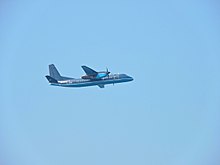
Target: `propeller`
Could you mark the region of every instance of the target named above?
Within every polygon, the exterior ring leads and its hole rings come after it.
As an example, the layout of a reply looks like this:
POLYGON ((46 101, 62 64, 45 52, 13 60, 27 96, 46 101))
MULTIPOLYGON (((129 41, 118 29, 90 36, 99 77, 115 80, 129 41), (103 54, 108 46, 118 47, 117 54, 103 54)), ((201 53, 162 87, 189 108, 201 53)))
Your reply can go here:
POLYGON ((109 72, 108 68, 106 66, 106 73, 108 76, 109 79, 109 74, 112 72, 109 72))

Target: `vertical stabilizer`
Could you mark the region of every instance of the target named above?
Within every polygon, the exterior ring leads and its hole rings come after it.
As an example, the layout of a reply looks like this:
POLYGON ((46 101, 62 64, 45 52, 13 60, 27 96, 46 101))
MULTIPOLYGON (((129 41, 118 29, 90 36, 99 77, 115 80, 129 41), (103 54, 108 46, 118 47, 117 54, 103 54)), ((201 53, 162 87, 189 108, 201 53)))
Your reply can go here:
POLYGON ((49 71, 50 77, 51 77, 57 80, 61 80, 62 78, 60 74, 56 68, 54 64, 50 64, 52 65, 49 65, 49 71))

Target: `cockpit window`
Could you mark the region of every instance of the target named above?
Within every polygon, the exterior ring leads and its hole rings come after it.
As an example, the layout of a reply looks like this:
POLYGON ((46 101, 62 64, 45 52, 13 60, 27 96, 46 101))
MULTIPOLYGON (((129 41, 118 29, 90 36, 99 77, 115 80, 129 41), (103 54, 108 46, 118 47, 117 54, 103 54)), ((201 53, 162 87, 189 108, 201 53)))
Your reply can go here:
POLYGON ((125 74, 120 74, 120 78, 127 78, 130 77, 125 74))

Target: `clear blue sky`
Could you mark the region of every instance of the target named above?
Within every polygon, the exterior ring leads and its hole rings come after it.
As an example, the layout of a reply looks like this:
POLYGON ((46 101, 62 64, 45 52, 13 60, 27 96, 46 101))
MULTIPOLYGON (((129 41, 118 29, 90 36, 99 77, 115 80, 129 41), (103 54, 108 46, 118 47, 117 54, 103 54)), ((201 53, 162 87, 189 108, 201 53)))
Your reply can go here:
POLYGON ((170 0, 148 1, 118 1, 114 0, 108 1, 88 0, 78 1, 66 0, 62 1, 42 0, 35 1, 21 0, 0 1, 0 71, 1 75, 0 100, 0 165, 141 165, 220 165, 220 132, 220 21, 219 2, 214 0, 205 1, 195 0, 174 1, 170 0), (103 89, 93 87, 76 89, 72 88, 62 88, 49 86, 44 76, 48 73, 48 66, 51 62, 55 64, 63 75, 77 77, 81 76, 83 72, 80 66, 85 64, 97 70, 104 70, 107 66, 112 73, 126 73, 136 79, 130 83, 107 86, 103 89))

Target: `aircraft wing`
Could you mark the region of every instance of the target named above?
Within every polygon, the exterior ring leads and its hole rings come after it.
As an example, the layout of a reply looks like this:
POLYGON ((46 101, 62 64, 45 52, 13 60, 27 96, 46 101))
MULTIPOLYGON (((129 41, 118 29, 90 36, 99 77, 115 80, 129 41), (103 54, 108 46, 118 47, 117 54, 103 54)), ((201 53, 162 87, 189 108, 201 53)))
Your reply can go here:
POLYGON ((87 75, 91 76, 95 76, 99 73, 94 70, 86 66, 82 66, 82 68, 87 75))

